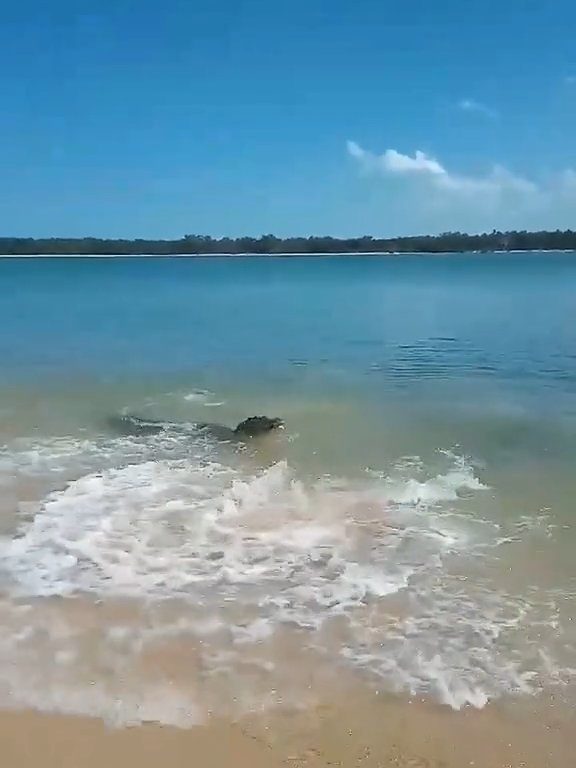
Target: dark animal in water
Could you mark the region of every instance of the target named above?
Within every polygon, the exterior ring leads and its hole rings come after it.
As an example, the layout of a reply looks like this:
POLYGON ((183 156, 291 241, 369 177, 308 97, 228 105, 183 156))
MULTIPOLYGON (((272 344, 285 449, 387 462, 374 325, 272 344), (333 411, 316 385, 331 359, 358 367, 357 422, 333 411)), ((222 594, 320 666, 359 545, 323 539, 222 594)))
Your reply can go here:
POLYGON ((170 430, 202 432, 222 441, 242 440, 259 436, 284 427, 284 422, 279 418, 271 418, 264 416, 254 416, 243 421, 233 429, 218 424, 202 423, 187 425, 140 418, 132 415, 113 416, 109 421, 110 427, 124 435, 154 435, 170 430))

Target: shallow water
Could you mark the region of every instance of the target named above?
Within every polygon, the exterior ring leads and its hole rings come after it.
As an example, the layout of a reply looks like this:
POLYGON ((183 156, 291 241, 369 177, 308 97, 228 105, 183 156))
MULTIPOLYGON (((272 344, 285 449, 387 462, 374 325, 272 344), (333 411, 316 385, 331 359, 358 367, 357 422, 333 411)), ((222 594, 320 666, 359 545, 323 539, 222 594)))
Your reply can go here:
POLYGON ((201 720, 209 710, 236 713, 279 703, 303 704, 310 699, 310 675, 355 674, 373 688, 432 698, 454 708, 546 693, 573 704, 576 663, 573 474, 576 440, 576 262, 572 254, 466 255, 295 259, 14 259, 0 261, 0 361, 0 555, 0 703, 102 714, 122 722, 144 719, 183 723, 201 720), (106 418, 122 411, 182 422, 211 421, 232 425, 250 413, 284 416, 288 429, 238 450, 193 433, 128 438, 112 433, 106 418))

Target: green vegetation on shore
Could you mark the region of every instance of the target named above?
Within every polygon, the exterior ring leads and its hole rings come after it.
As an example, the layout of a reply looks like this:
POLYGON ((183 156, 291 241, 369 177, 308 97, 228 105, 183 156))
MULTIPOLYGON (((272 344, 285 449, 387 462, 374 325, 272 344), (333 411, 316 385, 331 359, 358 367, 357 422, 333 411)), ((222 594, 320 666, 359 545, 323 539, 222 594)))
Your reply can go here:
POLYGON ((557 231, 550 232, 497 232, 475 235, 456 233, 448 233, 432 236, 416 236, 396 238, 376 238, 369 236, 344 239, 329 237, 308 237, 278 238, 272 235, 265 235, 258 238, 244 237, 219 239, 201 235, 187 235, 181 239, 169 240, 75 238, 52 238, 44 239, 0 237, 0 255, 70 254, 85 255, 171 255, 216 254, 297 254, 415 252, 433 253, 471 251, 518 250, 576 250, 576 231, 557 231))

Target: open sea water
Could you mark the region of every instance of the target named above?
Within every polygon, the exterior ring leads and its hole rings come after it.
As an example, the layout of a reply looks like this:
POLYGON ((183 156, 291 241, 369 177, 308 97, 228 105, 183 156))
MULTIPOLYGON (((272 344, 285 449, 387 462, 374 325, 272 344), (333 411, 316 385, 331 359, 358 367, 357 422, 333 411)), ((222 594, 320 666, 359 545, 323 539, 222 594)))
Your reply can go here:
POLYGON ((352 674, 376 689, 431 699, 453 708, 483 707, 491 700, 545 696, 576 705, 576 481, 576 255, 527 253, 291 258, 13 258, 0 260, 0 706, 98 714, 120 723, 149 720, 186 725, 212 713, 233 714, 311 701, 310 675, 352 674), (195 421, 233 425, 251 414, 284 417, 287 429, 238 448, 193 431, 195 421), (188 430, 141 437, 116 434, 107 419, 126 412, 189 425, 188 430))

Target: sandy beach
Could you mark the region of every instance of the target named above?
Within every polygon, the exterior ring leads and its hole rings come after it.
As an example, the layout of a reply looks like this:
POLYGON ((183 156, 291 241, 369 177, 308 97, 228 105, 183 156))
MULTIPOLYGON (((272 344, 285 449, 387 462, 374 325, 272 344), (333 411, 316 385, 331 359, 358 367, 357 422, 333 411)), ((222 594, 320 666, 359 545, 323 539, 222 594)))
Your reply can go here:
POLYGON ((104 766, 138 766, 145 768, 161 765, 174 767, 200 765, 209 768, 225 768, 229 766, 251 766, 261 768, 281 764, 266 746, 246 736, 238 727, 226 726, 200 727, 187 731, 157 726, 147 726, 122 730, 110 729, 101 721, 76 717, 50 716, 29 712, 3 714, 0 718, 0 738, 2 742, 3 765, 12 768, 32 768, 37 765, 46 768, 94 768, 104 766))
POLYGON ((570 768, 576 743, 574 714, 550 704, 536 712, 534 701, 527 710, 526 702, 501 706, 490 706, 481 711, 469 709, 458 713, 441 706, 387 695, 378 696, 362 690, 349 690, 340 692, 340 698, 312 709, 242 719, 235 723, 216 720, 188 729, 170 728, 153 724, 121 729, 109 728, 101 720, 24 712, 5 712, 0 717, 0 734, 4 765, 11 768, 79 768, 133 766, 141 768, 163 765, 172 768, 195 765, 205 768, 271 768, 278 766, 321 768, 325 766, 380 768, 391 766, 418 768, 570 768))

